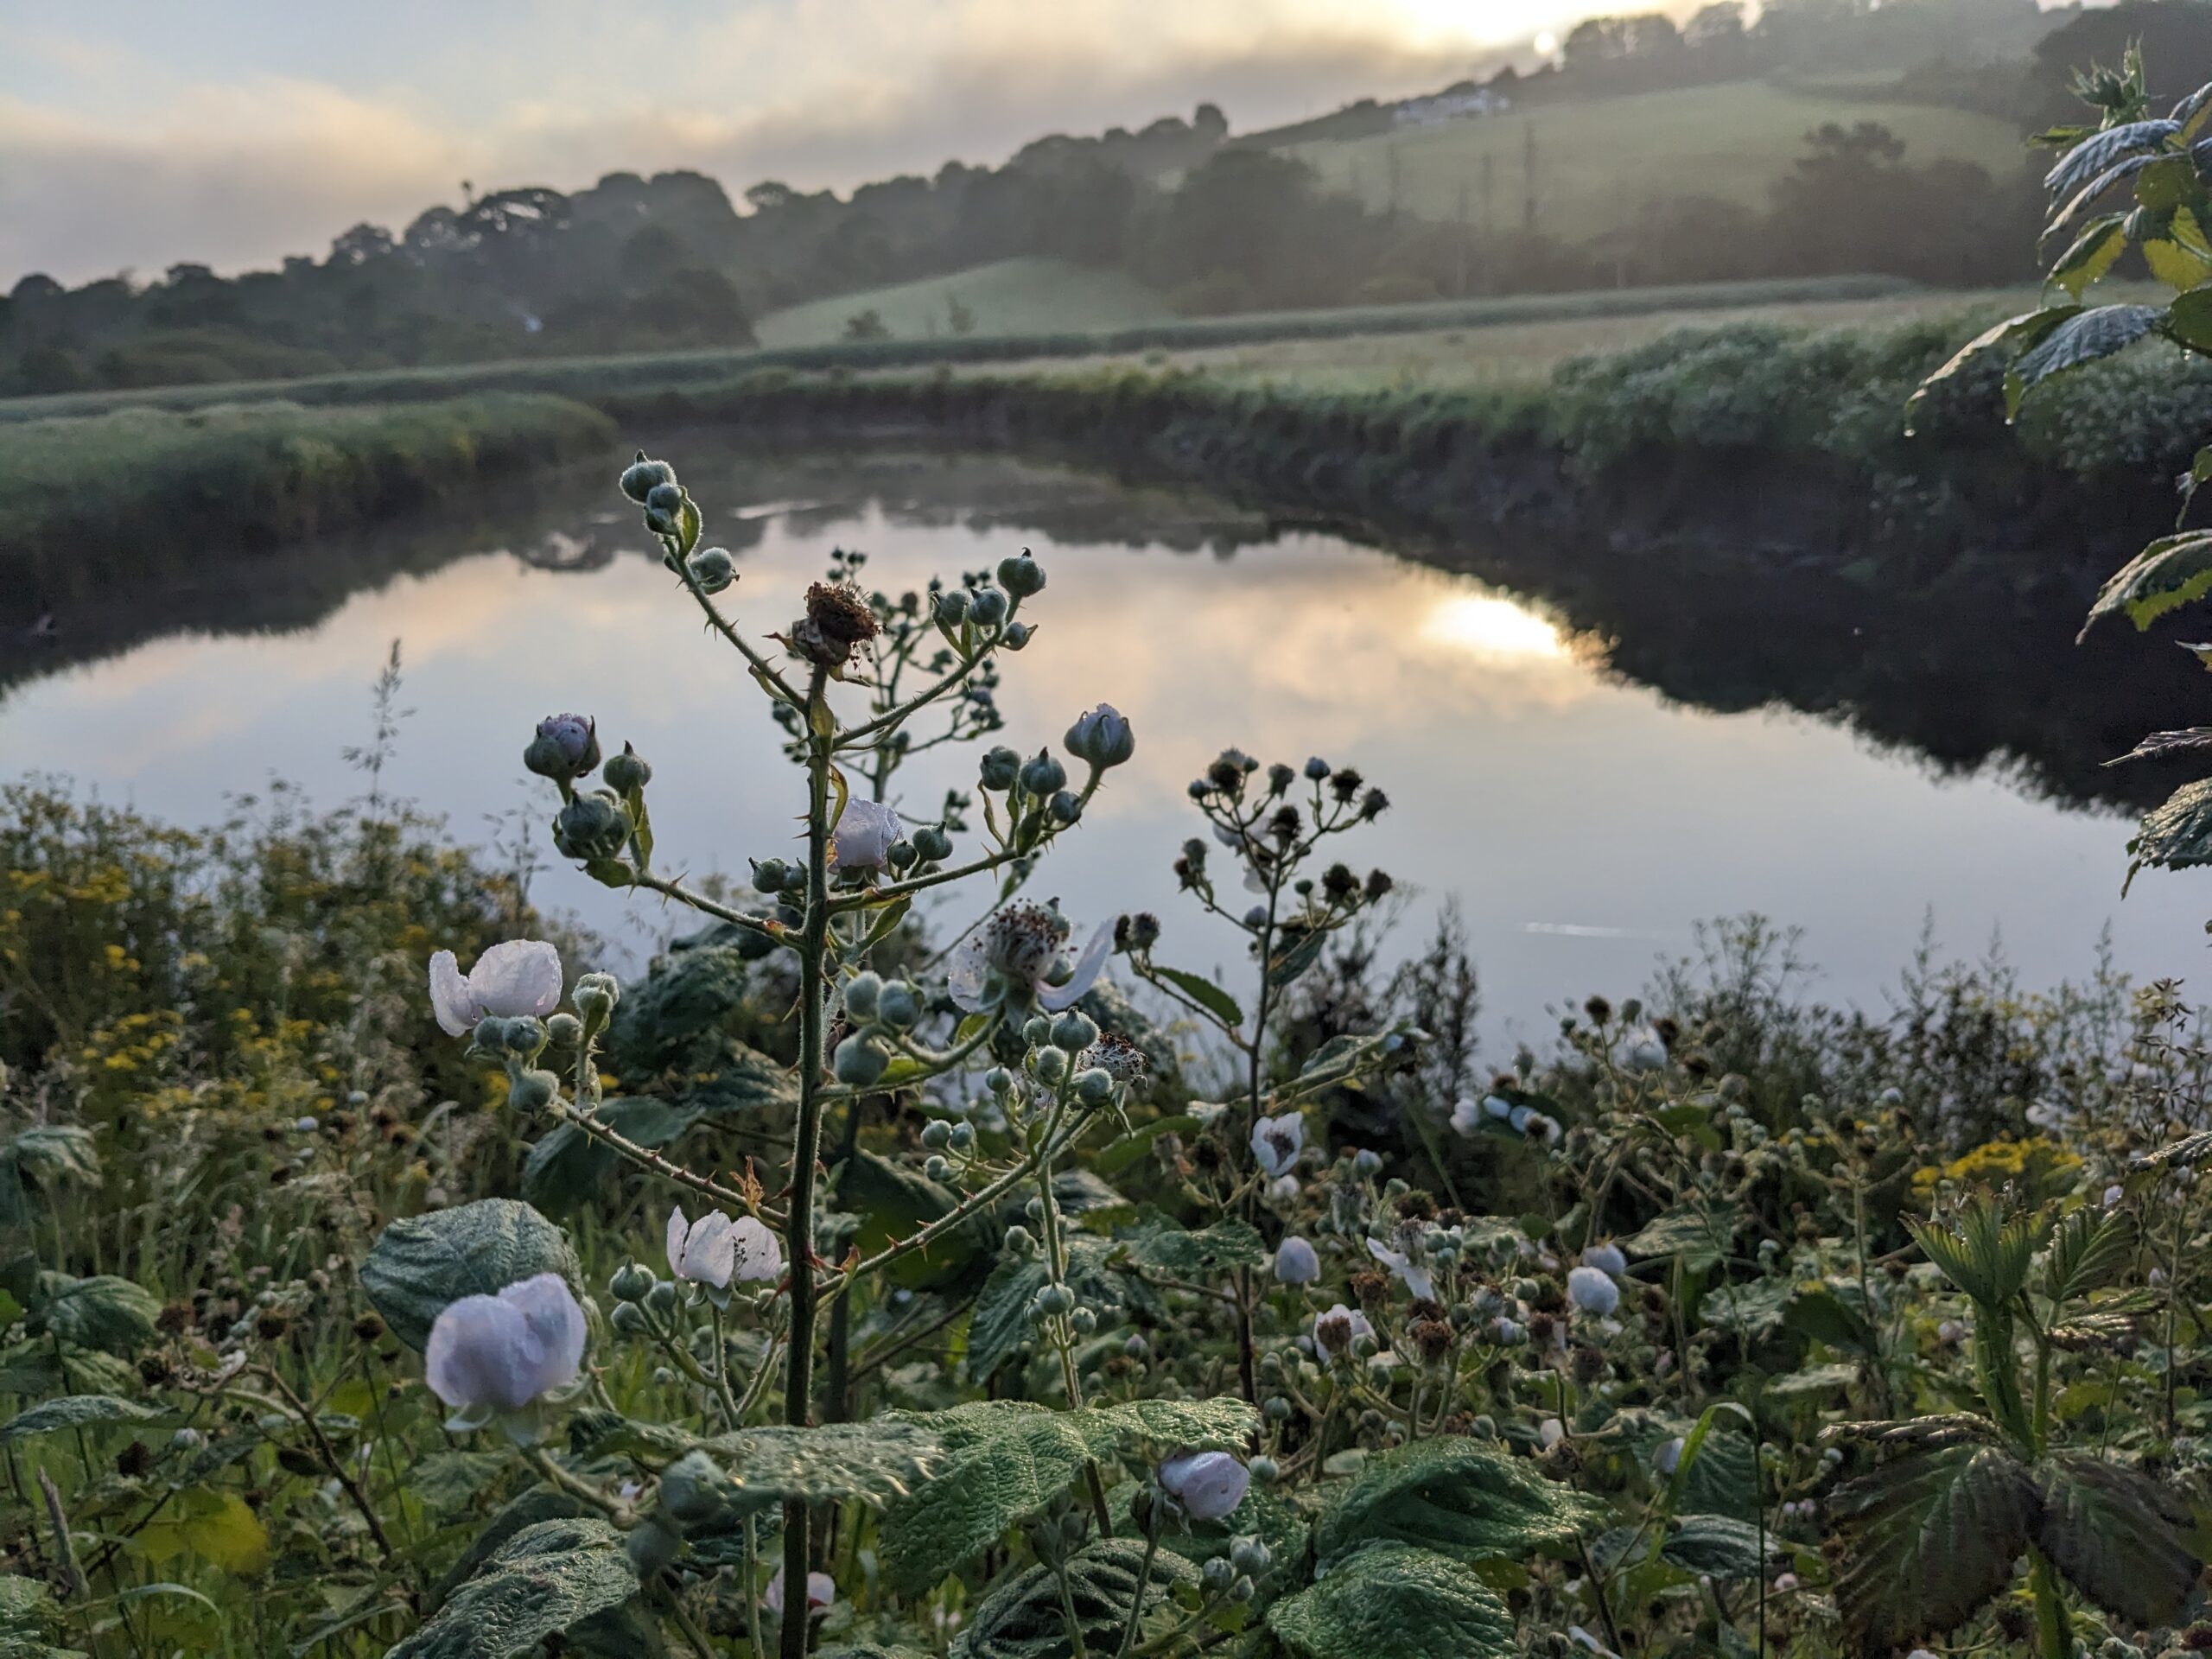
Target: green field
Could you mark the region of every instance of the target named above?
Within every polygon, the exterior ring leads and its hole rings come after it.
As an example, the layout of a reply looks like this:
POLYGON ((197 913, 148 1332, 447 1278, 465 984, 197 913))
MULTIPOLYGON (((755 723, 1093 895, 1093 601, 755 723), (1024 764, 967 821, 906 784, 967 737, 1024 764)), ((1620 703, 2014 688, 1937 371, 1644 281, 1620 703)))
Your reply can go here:
POLYGON ((1802 150, 1804 134, 1825 123, 1878 122, 1904 141, 1909 164, 1952 157, 1975 162, 1996 173, 2017 167, 2023 153, 2019 133, 2004 119, 1962 110, 1817 95, 1747 81, 1594 100, 1349 140, 1326 140, 1288 146, 1282 152, 1308 162, 1331 185, 1352 191, 1373 207, 1397 204, 1424 217, 1510 228, 1522 223, 1526 145, 1534 131, 1538 229, 1573 240, 1586 238, 1632 216, 1643 203, 1672 196, 1711 194, 1757 208, 1802 150), (1486 159, 1491 174, 1487 213, 1484 175, 1486 159))
POLYGON ((943 276, 840 296, 774 311, 759 319, 754 327, 762 346, 770 349, 823 345, 845 339, 848 321, 873 309, 894 340, 953 339, 952 305, 966 307, 976 336, 1001 336, 1128 327, 1169 320, 1173 315, 1158 294, 1128 274, 1042 257, 1022 257, 994 263, 943 276))

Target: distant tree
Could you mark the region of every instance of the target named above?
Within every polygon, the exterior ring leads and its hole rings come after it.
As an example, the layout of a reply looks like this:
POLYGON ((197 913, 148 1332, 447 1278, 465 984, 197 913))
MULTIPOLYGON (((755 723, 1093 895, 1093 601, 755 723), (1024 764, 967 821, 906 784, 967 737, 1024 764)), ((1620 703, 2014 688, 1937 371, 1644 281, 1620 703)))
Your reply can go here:
POLYGON ((863 341, 886 340, 891 337, 891 332, 878 311, 872 308, 858 312, 847 319, 842 337, 848 341, 863 341))
POLYGON ((363 222, 354 226, 334 239, 327 262, 330 266, 359 266, 385 257, 393 251, 396 245, 391 232, 384 227, 363 222))
POLYGON ((975 313, 960 300, 957 294, 947 294, 947 326, 950 333, 957 337, 965 337, 974 334, 976 325, 975 313))
POLYGON ((1683 29, 1683 41, 1689 48, 1700 51, 1727 50, 1740 48, 1746 35, 1744 0, 1715 0, 1695 11, 1683 29))

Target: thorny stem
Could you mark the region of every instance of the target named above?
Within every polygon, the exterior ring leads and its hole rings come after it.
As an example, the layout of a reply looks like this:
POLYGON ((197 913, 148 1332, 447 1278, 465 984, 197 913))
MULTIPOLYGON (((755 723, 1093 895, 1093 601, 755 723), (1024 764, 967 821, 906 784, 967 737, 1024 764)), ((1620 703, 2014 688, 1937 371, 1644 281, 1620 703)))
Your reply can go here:
POLYGON ((562 1467, 541 1445, 531 1445, 522 1448, 524 1458, 546 1481, 601 1513, 616 1527, 626 1529, 635 1525, 637 1517, 631 1507, 610 1497, 592 1483, 562 1467))
POLYGON ((324 1433, 313 1409, 308 1406, 279 1372, 270 1366, 251 1367, 251 1374, 264 1376, 280 1395, 289 1411, 307 1428, 316 1446, 318 1453, 361 1516, 382 1555, 390 1562, 395 1552, 365 1491, 324 1433))

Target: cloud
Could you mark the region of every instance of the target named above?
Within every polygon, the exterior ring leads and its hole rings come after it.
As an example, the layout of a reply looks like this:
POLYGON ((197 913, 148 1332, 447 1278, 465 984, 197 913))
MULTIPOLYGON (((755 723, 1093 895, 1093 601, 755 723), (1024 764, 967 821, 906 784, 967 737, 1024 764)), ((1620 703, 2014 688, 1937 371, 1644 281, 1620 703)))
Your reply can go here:
POLYGON ((1323 112, 1356 97, 1429 89, 1490 62, 1464 33, 1421 26, 1402 5, 1332 6, 1321 0, 1199 0, 1177 10, 1122 0, 1040 8, 1031 0, 971 0, 919 8, 905 0, 783 0, 738 8, 706 25, 682 25, 672 10, 635 5, 613 31, 596 10, 552 9, 525 29, 503 29, 491 13, 457 16, 454 33, 412 73, 379 78, 332 60, 230 80, 194 79, 127 49, 89 53, 76 38, 44 38, 38 98, 0 87, 0 285, 32 269, 73 282, 130 267, 150 275, 181 259, 229 270, 271 266, 286 253, 321 253, 334 235, 364 218, 397 228, 430 203, 456 199, 459 181, 582 188, 608 171, 692 168, 720 177, 734 195, 766 176, 806 188, 841 188, 899 172, 933 173, 946 159, 995 163, 1046 131, 1095 132, 1217 103, 1242 130, 1323 112))

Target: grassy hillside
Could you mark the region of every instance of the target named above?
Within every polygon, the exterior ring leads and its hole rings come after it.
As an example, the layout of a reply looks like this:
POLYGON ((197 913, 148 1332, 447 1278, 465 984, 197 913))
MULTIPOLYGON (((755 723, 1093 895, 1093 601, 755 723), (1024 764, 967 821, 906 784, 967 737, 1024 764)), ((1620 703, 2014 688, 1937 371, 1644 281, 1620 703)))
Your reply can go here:
POLYGON ((1705 194, 1762 207, 1770 188, 1802 151, 1804 134, 1825 123, 1878 122, 1904 140, 1908 163, 1956 156, 1998 171, 2015 168, 2023 155, 2019 136, 2006 121, 1967 111, 1815 94, 1747 81, 1593 100, 1347 140, 1298 143, 1283 149, 1315 168, 1325 180, 1381 207, 1395 194, 1400 206, 1432 219, 1484 220, 1484 169, 1491 162, 1490 222, 1502 228, 1522 223, 1525 145, 1535 132, 1538 228, 1572 240, 1595 235, 1651 199, 1705 194))
POLYGON ((1037 257, 995 263, 943 276, 832 297, 775 311, 756 321, 756 332, 763 346, 770 349, 827 344, 843 339, 849 319, 873 309, 894 339, 952 338, 951 308, 956 302, 970 314, 976 336, 1001 336, 1128 327, 1166 320, 1173 315, 1157 294, 1128 274, 1037 257))

